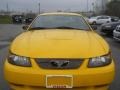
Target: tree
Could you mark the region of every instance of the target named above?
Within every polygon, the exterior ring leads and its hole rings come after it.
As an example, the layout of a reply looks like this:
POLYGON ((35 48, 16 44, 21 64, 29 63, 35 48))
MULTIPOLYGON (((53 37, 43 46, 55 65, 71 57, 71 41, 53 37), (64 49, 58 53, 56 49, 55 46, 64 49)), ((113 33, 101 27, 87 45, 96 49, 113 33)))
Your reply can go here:
POLYGON ((120 0, 113 0, 107 4, 106 14, 114 16, 116 16, 120 17, 120 0))

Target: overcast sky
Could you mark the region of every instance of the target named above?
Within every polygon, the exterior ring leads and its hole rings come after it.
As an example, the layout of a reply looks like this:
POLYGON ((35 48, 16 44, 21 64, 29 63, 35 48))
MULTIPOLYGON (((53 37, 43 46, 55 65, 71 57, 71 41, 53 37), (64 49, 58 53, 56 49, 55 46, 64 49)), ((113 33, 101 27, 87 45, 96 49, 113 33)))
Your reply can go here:
MULTIPOLYGON (((8 2, 8 4, 9 10, 20 11, 29 11, 31 10, 35 12, 38 12, 38 4, 40 1, 41 5, 41 11, 51 11, 64 10, 79 11, 86 11, 87 9, 87 0, 0 0, 0 10, 7 10, 6 7, 8 2)), ((88 0, 89 10, 93 10, 92 3, 96 1, 96 0, 88 0)), ((99 3, 100 0, 97 0, 98 3, 99 3)))

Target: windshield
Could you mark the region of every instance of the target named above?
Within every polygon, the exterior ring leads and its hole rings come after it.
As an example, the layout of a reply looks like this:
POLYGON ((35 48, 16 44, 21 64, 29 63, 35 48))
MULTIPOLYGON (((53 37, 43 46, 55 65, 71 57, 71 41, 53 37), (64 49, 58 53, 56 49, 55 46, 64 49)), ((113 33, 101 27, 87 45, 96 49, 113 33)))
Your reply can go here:
POLYGON ((40 15, 42 16, 38 16, 34 22, 32 24, 30 28, 31 29, 48 29, 46 28, 53 29, 55 28, 58 29, 56 28, 61 29, 67 29, 65 28, 70 29, 76 29, 85 30, 89 30, 90 29, 88 25, 85 21, 81 16, 67 15, 40 15))
POLYGON ((97 17, 90 17, 90 19, 97 19, 97 17))

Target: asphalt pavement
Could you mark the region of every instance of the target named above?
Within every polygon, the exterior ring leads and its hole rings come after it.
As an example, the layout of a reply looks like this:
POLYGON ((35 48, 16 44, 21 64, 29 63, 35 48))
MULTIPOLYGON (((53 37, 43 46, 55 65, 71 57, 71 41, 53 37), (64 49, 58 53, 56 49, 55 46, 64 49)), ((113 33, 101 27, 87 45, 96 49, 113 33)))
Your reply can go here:
POLYGON ((9 90, 9 87, 7 83, 4 78, 3 69, 5 58, 7 57, 10 44, 15 37, 19 34, 23 32, 22 27, 22 25, 18 25, 6 24, 0 24, 0 90, 9 90))
MULTIPOLYGON (((4 78, 3 69, 5 58, 7 57, 10 44, 14 38, 18 35, 23 32, 22 27, 22 25, 18 25, 17 23, 17 25, 9 24, 0 24, 0 90, 9 90, 9 86, 8 85, 4 78)), ((106 40, 109 44, 111 48, 112 53, 115 60, 116 68, 116 74, 114 82, 111 84, 110 89, 111 90, 120 90, 120 60, 119 62, 120 58, 120 42, 116 42, 112 37, 109 37, 102 35, 106 40)), ((99 32, 98 30, 97 32, 99 32)))

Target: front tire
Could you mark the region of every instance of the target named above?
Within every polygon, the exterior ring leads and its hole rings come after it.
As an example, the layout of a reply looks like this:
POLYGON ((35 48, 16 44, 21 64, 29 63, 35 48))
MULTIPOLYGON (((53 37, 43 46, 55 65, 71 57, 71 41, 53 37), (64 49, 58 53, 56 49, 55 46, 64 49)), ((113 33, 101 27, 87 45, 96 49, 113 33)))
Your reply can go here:
POLYGON ((96 25, 96 21, 95 21, 91 24, 96 25))

